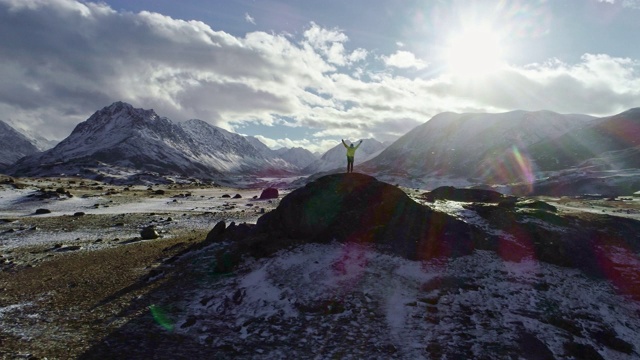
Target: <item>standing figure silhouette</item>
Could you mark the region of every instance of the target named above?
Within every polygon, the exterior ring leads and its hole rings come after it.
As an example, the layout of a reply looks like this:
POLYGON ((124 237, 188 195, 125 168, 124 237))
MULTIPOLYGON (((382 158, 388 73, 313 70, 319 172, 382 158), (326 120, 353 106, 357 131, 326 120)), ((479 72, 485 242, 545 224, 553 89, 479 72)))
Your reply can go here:
POLYGON ((351 173, 353 172, 353 168, 355 152, 362 143, 361 139, 358 144, 355 148, 353 143, 348 146, 342 138, 342 143, 345 148, 346 148, 347 152, 346 151, 347 161, 347 173, 351 173))

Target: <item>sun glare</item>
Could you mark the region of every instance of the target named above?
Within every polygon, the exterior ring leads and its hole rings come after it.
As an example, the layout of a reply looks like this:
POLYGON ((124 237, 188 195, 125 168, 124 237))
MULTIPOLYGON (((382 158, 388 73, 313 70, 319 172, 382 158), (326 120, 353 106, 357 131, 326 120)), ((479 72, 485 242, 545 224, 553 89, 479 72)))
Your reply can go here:
POLYGON ((445 50, 444 59, 450 73, 465 76, 483 76, 495 71, 500 68, 503 63, 503 47, 500 40, 500 36, 496 32, 484 27, 467 28, 452 36, 447 43, 445 50))

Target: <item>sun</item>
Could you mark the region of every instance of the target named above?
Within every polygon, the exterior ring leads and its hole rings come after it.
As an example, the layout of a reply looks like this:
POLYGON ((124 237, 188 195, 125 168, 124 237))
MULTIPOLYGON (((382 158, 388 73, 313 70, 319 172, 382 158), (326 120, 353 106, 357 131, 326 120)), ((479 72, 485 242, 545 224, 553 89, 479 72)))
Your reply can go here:
POLYGON ((496 71, 504 64, 504 50, 499 33, 487 27, 479 26, 463 29, 459 32, 452 35, 447 42, 444 53, 444 60, 450 73, 468 77, 483 76, 496 71))

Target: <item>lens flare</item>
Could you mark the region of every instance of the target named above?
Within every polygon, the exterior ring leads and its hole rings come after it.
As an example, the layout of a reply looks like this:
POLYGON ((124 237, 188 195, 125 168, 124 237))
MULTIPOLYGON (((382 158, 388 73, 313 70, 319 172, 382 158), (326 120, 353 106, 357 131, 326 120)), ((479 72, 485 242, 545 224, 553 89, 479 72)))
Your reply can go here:
POLYGON ((149 305, 149 309, 156 323, 166 330, 171 332, 174 328, 174 324, 169 318, 165 310, 159 306, 153 305, 149 305))
POLYGON ((533 184, 535 180, 535 176, 534 165, 529 156, 515 145, 501 154, 490 154, 486 156, 482 163, 483 168, 482 177, 490 182, 501 184, 521 184, 519 192, 521 192, 525 195, 533 192, 533 184))

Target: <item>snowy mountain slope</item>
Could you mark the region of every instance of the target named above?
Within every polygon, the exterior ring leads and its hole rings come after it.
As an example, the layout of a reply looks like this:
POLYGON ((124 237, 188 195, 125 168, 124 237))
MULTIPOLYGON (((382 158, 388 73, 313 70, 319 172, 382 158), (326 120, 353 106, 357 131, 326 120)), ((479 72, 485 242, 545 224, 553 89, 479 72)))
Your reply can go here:
MULTIPOLYGON (((346 150, 343 145, 340 143, 323 154, 321 158, 315 161, 303 169, 303 173, 310 174, 322 172, 337 169, 346 168, 346 150)), ((374 139, 363 139, 362 145, 357 149, 353 165, 357 165, 370 159, 381 151, 385 146, 384 144, 374 139)), ((344 141, 349 145, 352 143, 348 140, 344 141)))
POLYGON ((286 174, 294 167, 280 159, 265 157, 243 137, 208 124, 199 120, 190 120, 180 124, 159 116, 152 110, 136 109, 127 103, 117 102, 95 113, 87 120, 79 124, 69 136, 52 149, 36 156, 24 159, 10 169, 14 174, 28 176, 70 174, 81 173, 86 176, 95 173, 116 169, 124 174, 151 172, 163 175, 176 175, 206 179, 220 179, 236 175, 286 174))
POLYGON ((361 171, 379 176, 386 179, 413 179, 419 181, 442 177, 477 183, 510 183, 530 180, 531 171, 521 171, 523 167, 532 164, 521 164, 517 162, 524 157, 529 146, 544 139, 557 137, 576 127, 585 126, 595 119, 585 115, 563 115, 547 111, 530 112, 522 111, 514 111, 500 114, 466 114, 446 113, 438 114, 424 124, 417 127, 396 141, 376 157, 360 166, 361 171))
POLYGON ((6 123, 0 120, 0 169, 4 169, 11 165, 21 158, 25 156, 37 153, 40 151, 30 139, 23 134, 6 123))
POLYGON ((24 159, 11 168, 13 174, 30 176, 45 175, 56 175, 60 172, 74 174, 87 167, 101 163, 108 165, 145 171, 161 171, 168 169, 179 174, 194 172, 202 174, 204 169, 193 166, 188 158, 180 152, 180 148, 188 148, 193 143, 182 129, 168 119, 159 117, 153 110, 134 109, 131 105, 119 101, 95 113, 87 120, 77 125, 72 134, 53 148, 41 154, 24 159))
POLYGON ((188 134, 195 143, 195 146, 183 150, 203 164, 208 165, 222 172, 261 173, 261 172, 282 173, 296 171, 295 167, 285 161, 257 148, 245 137, 211 125, 201 120, 193 119, 180 124, 181 128, 188 134))
POLYGON ((275 150, 275 152, 279 157, 292 164, 296 166, 300 169, 304 169, 304 168, 319 159, 312 153, 310 151, 300 147, 295 147, 293 148, 283 148, 275 150))
POLYGON ((18 127, 14 127, 15 130, 21 133, 40 151, 45 151, 50 149, 54 147, 60 142, 58 141, 48 139, 35 132, 36 131, 22 129, 18 127))
POLYGON ((532 160, 543 170, 559 170, 577 166, 584 162, 588 165, 598 165, 601 170, 635 168, 640 168, 640 159, 636 156, 640 150, 640 108, 635 108, 610 117, 602 118, 585 126, 557 137, 545 139, 531 147, 532 160))
POLYGON ((276 157, 281 159, 296 167, 298 171, 317 159, 316 155, 305 149, 300 147, 288 148, 283 148, 272 150, 258 139, 251 136, 244 137, 259 151, 264 155, 268 157, 276 157))
POLYGON ((271 149, 265 144, 255 137, 251 136, 245 136, 245 139, 258 151, 263 155, 267 157, 273 157, 274 155, 274 150, 271 149))

